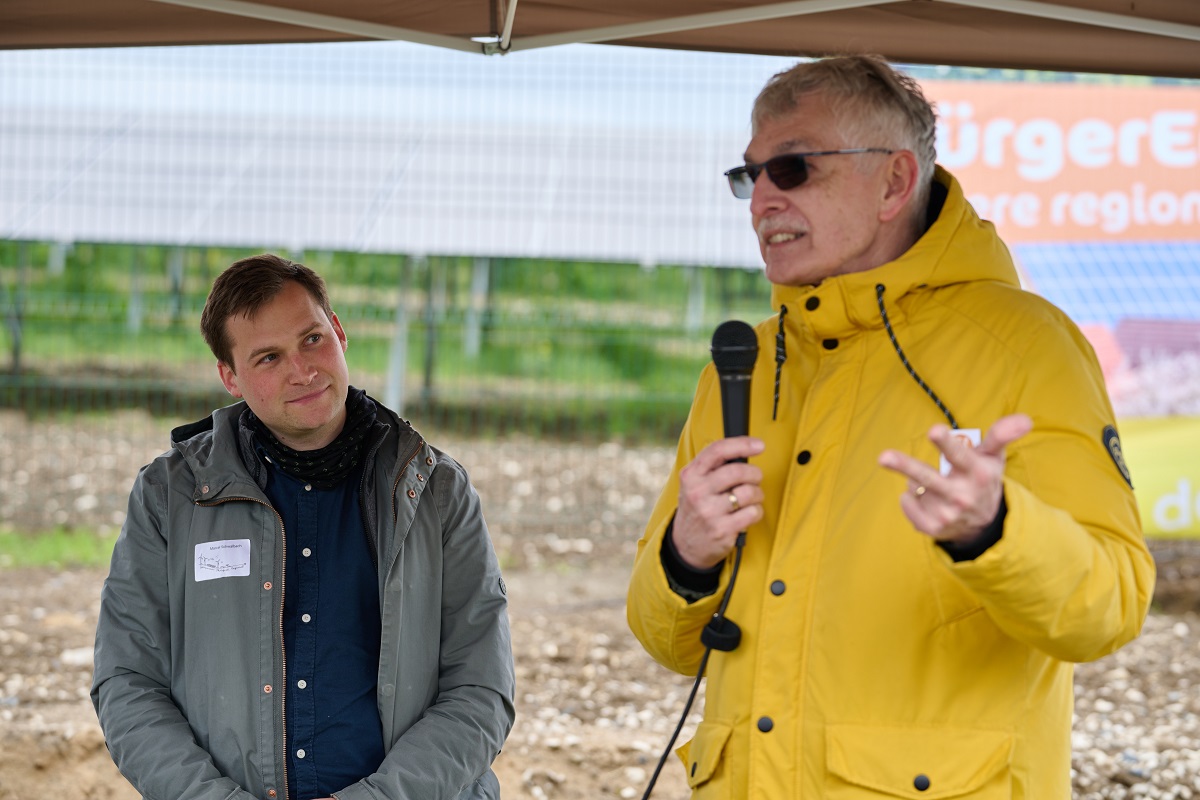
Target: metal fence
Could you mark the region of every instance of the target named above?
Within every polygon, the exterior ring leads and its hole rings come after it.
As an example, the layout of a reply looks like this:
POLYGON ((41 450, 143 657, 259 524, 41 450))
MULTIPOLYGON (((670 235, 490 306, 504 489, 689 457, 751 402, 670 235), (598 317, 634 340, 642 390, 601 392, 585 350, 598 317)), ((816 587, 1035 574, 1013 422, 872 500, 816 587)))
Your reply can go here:
MULTIPOLYGON (((707 358, 708 332, 722 319, 739 312, 755 320, 769 314, 769 289, 759 275, 743 271, 521 260, 311 253, 293 254, 326 277, 332 302, 353 344, 348 353, 352 382, 404 413, 462 432, 519 432, 605 438, 633 435, 669 440, 678 432, 699 369, 707 358)), ((167 416, 197 416, 229 400, 217 380, 213 359, 199 335, 198 320, 211 282, 224 267, 250 250, 77 244, 7 243, 0 246, 0 347, 6 366, 0 373, 0 403, 30 411, 62 410, 76 412, 139 406, 167 416)))

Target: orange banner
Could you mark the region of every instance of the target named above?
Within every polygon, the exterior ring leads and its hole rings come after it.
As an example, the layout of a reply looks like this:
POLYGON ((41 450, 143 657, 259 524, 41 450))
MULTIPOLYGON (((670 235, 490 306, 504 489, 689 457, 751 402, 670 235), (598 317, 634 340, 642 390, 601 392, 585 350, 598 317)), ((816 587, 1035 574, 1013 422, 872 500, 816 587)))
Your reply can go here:
POLYGON ((937 150, 939 162, 960 179, 970 201, 983 217, 991 220, 1009 242, 1053 241, 1200 240, 1200 88, 1166 86, 1133 87, 1056 83, 923 82, 922 88, 938 110, 937 150))

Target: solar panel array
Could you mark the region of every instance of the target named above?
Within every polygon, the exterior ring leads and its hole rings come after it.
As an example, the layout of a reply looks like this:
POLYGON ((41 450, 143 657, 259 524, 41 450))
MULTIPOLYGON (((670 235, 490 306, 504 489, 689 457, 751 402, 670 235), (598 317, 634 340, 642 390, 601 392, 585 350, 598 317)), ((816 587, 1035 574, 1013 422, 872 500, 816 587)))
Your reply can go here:
MULTIPOLYGON (((0 52, 0 236, 9 240, 115 242, 434 255, 490 256, 757 268, 760 263, 744 204, 729 196, 720 172, 739 161, 747 139, 749 106, 766 77, 791 63, 785 59, 578 46, 490 59, 397 43, 106 50, 0 52)), ((1200 318, 1200 231, 1195 242, 1017 245, 1013 249, 1033 287, 1082 323, 1114 327, 1121 318, 1200 318)))
POLYGON ((759 264, 744 205, 730 197, 720 173, 740 161, 747 137, 749 104, 765 77, 787 62, 736 56, 716 62, 689 54, 638 53, 616 59, 609 48, 568 48, 569 52, 494 59, 399 45, 327 46, 0 54, 0 236, 11 239, 254 246, 363 252, 475 255, 752 267, 759 264))
POLYGON ((1011 248, 1031 282, 1031 288, 1064 310, 1076 321, 1082 324, 1097 323, 1113 327, 1123 318, 1166 320, 1200 320, 1200 235, 1196 242, 1137 242, 1062 244, 1020 244, 1011 248))

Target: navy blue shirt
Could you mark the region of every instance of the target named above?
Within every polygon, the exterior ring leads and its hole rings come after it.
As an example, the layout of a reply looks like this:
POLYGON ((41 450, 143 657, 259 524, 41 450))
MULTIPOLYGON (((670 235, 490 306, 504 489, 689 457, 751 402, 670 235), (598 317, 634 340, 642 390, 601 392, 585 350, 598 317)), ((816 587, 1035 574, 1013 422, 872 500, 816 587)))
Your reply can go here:
POLYGON ((381 626, 376 572, 363 524, 359 499, 362 465, 339 486, 325 491, 291 476, 271 464, 266 494, 283 519, 286 545, 283 625, 286 677, 287 788, 290 800, 327 797, 376 771, 385 755, 376 695, 381 626))

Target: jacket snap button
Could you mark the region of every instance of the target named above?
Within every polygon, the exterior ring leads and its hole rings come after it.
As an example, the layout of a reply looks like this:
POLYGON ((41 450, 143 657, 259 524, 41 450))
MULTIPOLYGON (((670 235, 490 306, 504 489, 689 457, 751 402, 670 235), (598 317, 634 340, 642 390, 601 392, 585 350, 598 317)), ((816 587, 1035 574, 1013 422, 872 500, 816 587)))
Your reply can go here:
POLYGON ((770 584, 770 589, 773 594, 777 596, 782 595, 786 590, 786 586, 784 582, 780 580, 775 580, 770 584))
POLYGON ((433 465, 434 461, 432 457, 426 457, 425 462, 428 465, 433 465))
POLYGON ((381 693, 386 697, 390 697, 394 695, 395 689, 393 685, 389 684, 385 684, 385 685, 381 687, 381 693))
POLYGON ((914 788, 920 791, 926 791, 931 785, 930 779, 925 774, 918 774, 913 781, 914 788))
POLYGON ((418 473, 416 477, 419 482, 423 482, 425 480, 423 475, 422 475, 418 473))
POLYGON ((272 691, 272 687, 269 683, 263 687, 264 694, 265 693, 270 694, 272 691))
POLYGON ((269 789, 267 793, 269 797, 276 797, 277 793, 275 789, 269 789))
POLYGON ((265 582, 264 582, 263 586, 264 590, 270 591, 272 588, 272 583, 269 581, 265 582))
POLYGON ((827 350, 835 350, 838 346, 838 339, 826 339, 822 341, 822 346, 827 350))
POLYGON ((805 306, 807 310, 812 311, 816 310, 819 306, 820 302, 819 298, 815 297, 809 297, 806 301, 805 306))
POLYGON ((797 463, 801 465, 805 465, 810 462, 812 457, 811 452, 807 450, 804 450, 797 454, 797 463))
POLYGON ((770 732, 773 728, 773 720, 767 716, 763 716, 758 720, 757 725, 758 729, 762 732, 770 732))
POLYGON ((206 484, 201 487, 201 492, 202 494, 206 494, 210 492, 210 486, 206 484))
POLYGON ((416 493, 414 489, 409 489, 407 492, 407 496, 411 499, 416 497, 416 493))

